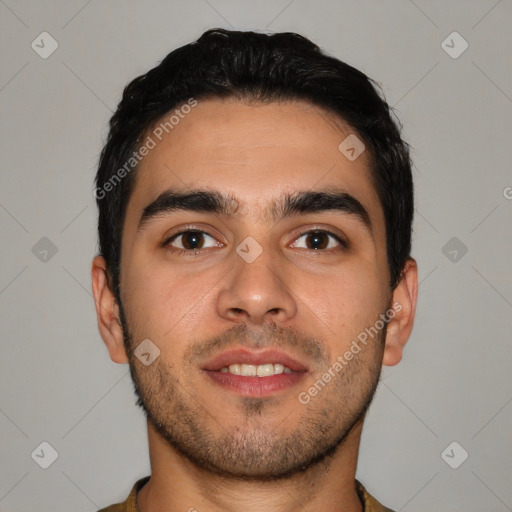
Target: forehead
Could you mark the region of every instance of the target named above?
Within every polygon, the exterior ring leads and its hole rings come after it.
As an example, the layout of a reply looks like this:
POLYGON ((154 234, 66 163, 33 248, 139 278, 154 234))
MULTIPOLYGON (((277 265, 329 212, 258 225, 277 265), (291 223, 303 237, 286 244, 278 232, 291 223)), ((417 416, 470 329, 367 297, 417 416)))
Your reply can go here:
POLYGON ((333 186, 345 190, 362 202, 369 212, 372 223, 379 224, 382 214, 377 196, 372 183, 368 154, 365 150, 356 160, 350 161, 339 149, 340 143, 355 132, 333 115, 306 102, 298 101, 265 104, 216 99, 197 102, 195 107, 175 118, 162 129, 172 113, 165 116, 145 134, 156 143, 138 166, 135 184, 128 208, 126 223, 136 222, 144 208, 166 189, 209 188, 229 193, 247 203, 254 214, 263 220, 265 207, 274 204, 282 193, 333 186))

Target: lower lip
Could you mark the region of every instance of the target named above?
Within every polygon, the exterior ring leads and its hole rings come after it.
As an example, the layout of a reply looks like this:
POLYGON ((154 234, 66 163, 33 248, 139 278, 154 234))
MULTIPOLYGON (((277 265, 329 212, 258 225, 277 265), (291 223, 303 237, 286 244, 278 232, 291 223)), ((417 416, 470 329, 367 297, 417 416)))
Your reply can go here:
POLYGON ((229 372, 223 373, 219 371, 203 370, 213 381, 224 388, 235 392, 245 396, 261 397, 270 395, 279 391, 288 389, 294 386, 302 380, 307 372, 300 372, 284 373, 276 375, 264 377, 250 377, 230 374, 229 372))

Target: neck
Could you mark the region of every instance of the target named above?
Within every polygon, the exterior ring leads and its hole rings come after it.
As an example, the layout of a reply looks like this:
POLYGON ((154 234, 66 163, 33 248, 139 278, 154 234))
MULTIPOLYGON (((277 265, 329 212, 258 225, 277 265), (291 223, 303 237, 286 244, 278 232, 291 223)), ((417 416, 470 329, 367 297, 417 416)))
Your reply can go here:
POLYGON ((250 512, 260 512, 271 510, 278 512, 291 512, 301 508, 306 509, 310 512, 323 512, 327 509, 342 512, 361 512, 363 508, 355 487, 355 476, 358 452, 362 428, 362 420, 354 426, 345 439, 332 455, 301 472, 288 478, 262 482, 245 481, 215 474, 198 467, 180 454, 168 444, 148 420, 148 437, 151 467, 151 478, 138 494, 137 501, 140 512, 171 512, 179 510, 194 512, 235 512, 241 509, 250 512))

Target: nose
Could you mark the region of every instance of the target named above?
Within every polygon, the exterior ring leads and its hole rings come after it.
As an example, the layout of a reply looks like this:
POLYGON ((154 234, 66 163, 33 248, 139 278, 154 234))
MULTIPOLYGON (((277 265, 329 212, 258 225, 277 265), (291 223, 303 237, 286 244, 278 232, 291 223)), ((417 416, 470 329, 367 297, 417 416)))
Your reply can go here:
POLYGON ((281 259, 268 248, 264 248, 260 255, 253 262, 248 262, 237 253, 233 253, 233 270, 227 274, 218 293, 217 301, 218 315, 233 322, 245 322, 255 324, 261 324, 267 322, 283 323, 295 317, 297 313, 297 303, 291 289, 291 283, 293 279, 292 269, 287 267, 286 260, 281 259))

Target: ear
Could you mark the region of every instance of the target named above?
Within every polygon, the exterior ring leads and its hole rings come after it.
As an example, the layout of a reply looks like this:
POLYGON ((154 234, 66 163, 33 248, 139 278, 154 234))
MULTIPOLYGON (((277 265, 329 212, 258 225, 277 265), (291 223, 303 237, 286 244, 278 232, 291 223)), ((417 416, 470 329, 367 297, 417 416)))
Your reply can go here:
POLYGON ((417 264, 414 259, 410 258, 405 263, 401 279, 393 291, 392 298, 390 307, 395 311, 395 316, 388 322, 383 360, 383 364, 387 366, 392 366, 399 363, 402 357, 403 349, 409 338, 412 330, 414 321, 417 301, 418 287, 418 277, 417 264))
POLYGON ((129 362, 125 349, 123 337, 123 331, 119 317, 119 308, 114 295, 108 284, 107 273, 107 267, 105 259, 101 256, 97 256, 93 259, 91 272, 92 276, 92 287, 95 303, 99 331, 106 346, 109 352, 111 360, 120 364, 129 362))

